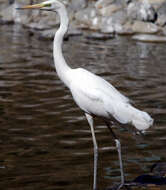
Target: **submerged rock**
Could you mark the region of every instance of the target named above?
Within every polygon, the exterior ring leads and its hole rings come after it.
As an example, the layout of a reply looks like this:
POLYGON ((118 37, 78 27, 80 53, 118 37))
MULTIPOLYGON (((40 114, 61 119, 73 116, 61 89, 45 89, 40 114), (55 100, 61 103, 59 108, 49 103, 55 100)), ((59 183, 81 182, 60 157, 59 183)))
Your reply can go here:
POLYGON ((94 32, 90 32, 92 33, 87 33, 83 35, 88 39, 99 40, 108 40, 114 38, 114 35, 110 34, 105 34, 94 32))
POLYGON ((154 164, 153 164, 151 168, 151 172, 155 175, 159 177, 165 177, 166 180, 166 162, 159 162, 154 164))
POLYGON ((162 185, 166 185, 166 178, 157 176, 147 175, 140 175, 142 176, 138 176, 133 182, 138 183, 143 185, 146 184, 162 185))

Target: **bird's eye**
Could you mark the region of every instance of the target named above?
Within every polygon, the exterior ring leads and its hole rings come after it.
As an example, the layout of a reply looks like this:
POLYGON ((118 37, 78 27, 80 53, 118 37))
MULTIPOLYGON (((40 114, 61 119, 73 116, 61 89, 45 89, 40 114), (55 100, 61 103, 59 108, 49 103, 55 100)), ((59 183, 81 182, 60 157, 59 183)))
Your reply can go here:
POLYGON ((51 7, 52 6, 51 3, 50 4, 46 4, 45 7, 51 7))

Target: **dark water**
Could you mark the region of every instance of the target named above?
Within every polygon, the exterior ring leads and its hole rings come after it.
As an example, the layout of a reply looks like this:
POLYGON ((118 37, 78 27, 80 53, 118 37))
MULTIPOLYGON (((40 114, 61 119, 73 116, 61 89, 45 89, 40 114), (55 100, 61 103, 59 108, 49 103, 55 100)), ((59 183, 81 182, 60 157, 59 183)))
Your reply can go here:
MULTIPOLYGON (((58 79, 54 69, 52 54, 52 42, 40 40, 37 37, 29 35, 28 31, 22 29, 18 26, 1 26, 0 31, 0 43, 1 47, 0 54, 0 189, 25 190, 51 190, 55 189, 82 190, 92 189, 93 171, 93 146, 89 127, 82 113, 73 102, 72 98, 69 92, 58 79)), ((125 171, 127 180, 132 180, 137 176, 149 172, 151 165, 158 161, 166 161, 166 155, 165 147, 166 143, 166 44, 148 44, 133 41, 125 37, 118 37, 112 40, 104 41, 96 41, 73 36, 69 41, 65 41, 64 50, 65 57, 72 67, 83 67, 105 78, 135 102, 136 106, 149 112, 155 120, 155 124, 153 128, 149 129, 145 137, 139 137, 134 136, 126 130, 120 129, 114 129, 121 140, 125 171)), ((114 142, 107 129, 100 121, 96 121, 96 134, 100 150, 99 158, 98 183, 100 189, 104 189, 109 186, 120 181, 119 165, 117 159, 117 153, 114 148, 114 142)))

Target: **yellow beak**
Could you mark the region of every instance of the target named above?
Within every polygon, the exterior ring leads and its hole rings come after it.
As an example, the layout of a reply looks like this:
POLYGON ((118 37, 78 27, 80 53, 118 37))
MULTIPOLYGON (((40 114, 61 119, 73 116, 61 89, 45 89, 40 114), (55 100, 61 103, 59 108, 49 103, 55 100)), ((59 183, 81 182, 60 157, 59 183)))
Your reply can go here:
POLYGON ((44 4, 35 4, 33 5, 28 5, 18 8, 19 9, 39 9, 44 7, 44 4))

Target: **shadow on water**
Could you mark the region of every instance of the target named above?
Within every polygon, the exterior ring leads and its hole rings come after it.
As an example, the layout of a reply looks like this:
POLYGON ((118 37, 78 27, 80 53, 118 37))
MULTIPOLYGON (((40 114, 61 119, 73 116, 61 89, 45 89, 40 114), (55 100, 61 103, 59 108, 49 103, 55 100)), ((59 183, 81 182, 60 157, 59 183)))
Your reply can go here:
MULTIPOLYGON (((34 36, 29 36, 28 32, 18 26, 1 26, 0 31, 0 42, 1 46, 0 59, 0 157, 0 189, 22 189, 26 190, 33 189, 55 189, 59 190, 64 189, 91 189, 93 178, 93 148, 90 130, 86 120, 81 112, 73 102, 72 98, 69 92, 58 79, 54 69, 52 54, 52 42, 48 41, 43 41, 34 36)), ((151 165, 156 162, 165 160, 166 126, 166 102, 165 98, 166 92, 166 44, 148 44, 133 41, 125 37, 118 37, 112 40, 104 41, 87 40, 81 37, 73 37, 64 43, 64 53, 67 60, 73 68, 79 67, 83 67, 105 78, 115 86, 122 92, 134 101, 136 106, 150 113, 155 120, 155 126, 149 130, 145 137, 138 139, 126 130, 120 129, 114 129, 121 140, 126 178, 129 182, 138 176, 148 172, 151 165)), ((120 177, 119 166, 117 158, 117 153, 114 148, 114 142, 103 123, 97 120, 96 133, 100 149, 99 158, 98 182, 100 190, 120 182, 120 177)))

